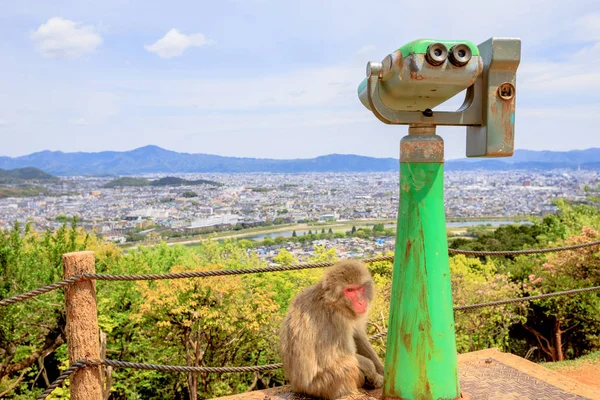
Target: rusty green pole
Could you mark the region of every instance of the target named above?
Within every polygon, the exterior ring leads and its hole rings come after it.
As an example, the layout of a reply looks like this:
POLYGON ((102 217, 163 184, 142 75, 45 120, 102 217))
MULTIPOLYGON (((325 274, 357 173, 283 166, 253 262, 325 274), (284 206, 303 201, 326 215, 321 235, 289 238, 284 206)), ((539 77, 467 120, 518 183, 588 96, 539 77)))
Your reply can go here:
POLYGON ((412 400, 455 399, 460 397, 460 389, 457 360, 444 205, 444 147, 442 138, 435 134, 435 125, 410 125, 408 134, 400 142, 400 198, 391 299, 384 378, 383 398, 412 400))
POLYGON ((435 134, 437 126, 467 126, 467 157, 509 157, 514 152, 514 123, 516 71, 520 61, 520 38, 491 38, 477 46, 468 41, 419 39, 406 44, 387 56, 380 62, 368 62, 365 77, 358 87, 358 98, 381 122, 394 125, 409 125, 409 135, 402 139, 400 161, 400 198, 383 389, 383 399, 428 400, 456 399, 461 396, 458 373, 444 206, 444 152, 442 139, 435 134), (466 89, 464 103, 455 111, 441 111, 434 108, 466 89))

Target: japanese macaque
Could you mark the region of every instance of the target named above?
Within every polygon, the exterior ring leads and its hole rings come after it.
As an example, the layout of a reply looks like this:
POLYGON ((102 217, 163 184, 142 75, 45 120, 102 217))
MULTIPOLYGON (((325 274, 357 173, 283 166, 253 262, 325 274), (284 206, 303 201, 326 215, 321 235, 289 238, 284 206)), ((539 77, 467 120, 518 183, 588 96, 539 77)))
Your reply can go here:
POLYGON ((361 387, 378 388, 383 386, 383 364, 372 347, 366 335, 366 325, 371 302, 374 296, 374 287, 371 276, 365 264, 358 261, 342 261, 335 264, 326 274, 322 280, 297 295, 292 301, 280 331, 280 350, 284 371, 293 391, 327 399, 333 399, 357 392, 361 387))

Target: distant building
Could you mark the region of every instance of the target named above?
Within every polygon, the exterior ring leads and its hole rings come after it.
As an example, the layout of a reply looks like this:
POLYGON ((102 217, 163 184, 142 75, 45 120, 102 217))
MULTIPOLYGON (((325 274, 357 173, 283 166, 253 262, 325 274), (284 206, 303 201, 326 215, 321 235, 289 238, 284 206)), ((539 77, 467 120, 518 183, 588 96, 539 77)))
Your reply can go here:
POLYGON ((334 220, 338 218, 337 217, 335 214, 331 214, 332 213, 328 214, 324 214, 320 215, 319 220, 322 221, 334 220))
POLYGON ((221 215, 213 215, 209 217, 205 218, 200 218, 193 220, 188 228, 190 229, 194 229, 212 227, 218 226, 237 225, 239 218, 239 216, 232 214, 223 214, 221 215))
POLYGON ((196 209, 198 213, 202 214, 211 215, 213 214, 213 208, 211 207, 201 206, 196 209))
POLYGON ((107 241, 117 243, 124 243, 126 242, 126 238, 123 236, 106 236, 103 238, 107 241))
POLYGON ((165 209, 156 209, 152 207, 133 211, 129 213, 128 218, 129 216, 134 217, 132 216, 151 218, 169 218, 170 214, 169 210, 165 209))

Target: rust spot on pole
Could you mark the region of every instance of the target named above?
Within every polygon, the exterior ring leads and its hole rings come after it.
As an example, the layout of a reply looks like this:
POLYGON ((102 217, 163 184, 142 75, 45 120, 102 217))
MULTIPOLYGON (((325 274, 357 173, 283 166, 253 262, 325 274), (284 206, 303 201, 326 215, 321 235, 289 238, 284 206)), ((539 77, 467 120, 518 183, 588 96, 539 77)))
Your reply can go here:
POLYGON ((423 75, 419 74, 418 73, 414 71, 410 71, 410 78, 416 80, 420 81, 425 79, 423 75))
POLYGON ((410 350, 411 348, 412 350, 412 334, 411 334, 408 333, 403 335, 403 341, 406 348, 410 350))

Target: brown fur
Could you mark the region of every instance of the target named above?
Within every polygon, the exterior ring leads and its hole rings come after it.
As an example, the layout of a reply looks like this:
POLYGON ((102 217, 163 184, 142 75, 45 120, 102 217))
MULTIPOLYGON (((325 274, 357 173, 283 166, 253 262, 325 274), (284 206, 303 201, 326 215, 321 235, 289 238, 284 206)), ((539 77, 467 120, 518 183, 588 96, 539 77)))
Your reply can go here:
POLYGON ((322 280, 297 295, 292 301, 280 331, 280 352, 285 372, 293 391, 327 399, 334 399, 355 392, 362 386, 381 387, 383 383, 383 365, 366 337, 366 323, 371 302, 374 296, 374 287, 370 273, 363 262, 349 260, 336 263, 326 274, 322 280), (351 284, 366 285, 365 295, 370 306, 364 314, 358 315, 354 310, 351 302, 344 294, 344 288, 351 284))

